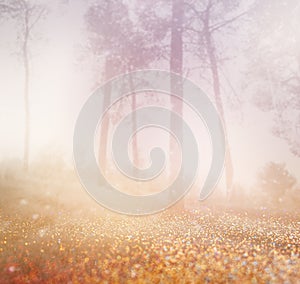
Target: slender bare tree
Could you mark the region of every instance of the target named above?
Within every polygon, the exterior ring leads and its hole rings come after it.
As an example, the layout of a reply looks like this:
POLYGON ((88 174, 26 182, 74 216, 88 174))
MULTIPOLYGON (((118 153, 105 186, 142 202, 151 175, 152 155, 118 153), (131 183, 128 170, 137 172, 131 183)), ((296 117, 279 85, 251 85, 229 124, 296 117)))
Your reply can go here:
POLYGON ((228 135, 226 118, 224 110, 224 95, 221 91, 220 66, 223 59, 219 56, 220 52, 215 42, 227 29, 233 29, 243 17, 247 15, 249 11, 248 10, 240 12, 239 10, 240 1, 233 0, 225 1, 207 0, 200 3, 187 3, 187 10, 192 19, 185 27, 185 30, 191 33, 192 37, 198 39, 195 46, 191 46, 192 51, 196 49, 195 55, 199 55, 199 64, 210 71, 211 75, 211 79, 216 106, 222 119, 225 130, 226 138, 226 152, 225 165, 227 198, 230 198, 230 194, 233 183, 233 176, 234 174, 232 162, 230 145, 228 135))
POLYGON ((29 164, 30 148, 30 134, 31 130, 30 123, 30 78, 31 80, 30 71, 30 43, 33 37, 33 30, 38 23, 46 13, 46 8, 43 6, 35 4, 30 1, 22 0, 13 0, 9 1, 5 0, 0 0, 0 10, 13 18, 16 22, 19 29, 20 37, 21 55, 24 71, 24 100, 25 122, 24 144, 23 165, 25 171, 28 171, 29 164))

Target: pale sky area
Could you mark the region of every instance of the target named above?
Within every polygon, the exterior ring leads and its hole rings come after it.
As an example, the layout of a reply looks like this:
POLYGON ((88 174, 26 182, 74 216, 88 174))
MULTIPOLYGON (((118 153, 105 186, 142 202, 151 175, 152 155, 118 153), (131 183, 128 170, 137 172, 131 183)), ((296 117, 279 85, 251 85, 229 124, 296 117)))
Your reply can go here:
MULTIPOLYGON (((35 32, 31 44, 31 73, 30 94, 32 131, 31 136, 31 160, 36 158, 42 151, 55 151, 60 150, 71 162, 73 130, 78 112, 94 87, 93 78, 94 62, 88 57, 84 57, 84 52, 86 40, 83 16, 85 11, 81 3, 74 1, 69 8, 62 6, 60 15, 57 15, 57 9, 50 10, 46 19, 42 21, 39 27, 35 32)), ((287 143, 283 140, 273 136, 271 132, 272 122, 272 115, 261 111, 251 104, 247 96, 242 95, 243 104, 236 109, 226 108, 226 117, 235 173, 234 181, 249 186, 254 185, 258 171, 269 161, 285 162, 289 170, 300 180, 300 160, 290 152, 287 143)), ((20 47, 16 42, 16 28, 11 22, 2 20, 0 26, 0 129, 1 133, 0 150, 0 161, 9 158, 22 158, 23 152, 24 129, 23 68, 18 52, 20 47)), ((185 115, 195 131, 200 146, 205 144, 206 164, 208 168, 208 137, 203 137, 205 130, 201 122, 186 110, 185 115)), ((234 87, 239 90, 240 71, 244 66, 237 56, 236 63, 229 66, 224 66, 223 70, 231 81, 234 87)), ((201 176, 205 171, 205 166, 201 165, 201 176)))

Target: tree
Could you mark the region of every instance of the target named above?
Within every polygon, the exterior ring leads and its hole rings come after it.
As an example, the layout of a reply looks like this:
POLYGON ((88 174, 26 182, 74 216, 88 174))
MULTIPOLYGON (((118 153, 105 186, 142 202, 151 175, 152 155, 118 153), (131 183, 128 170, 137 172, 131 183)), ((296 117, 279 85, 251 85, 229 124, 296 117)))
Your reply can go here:
POLYGON ((287 192, 291 191, 296 183, 295 177, 290 174, 286 169, 285 164, 275 163, 276 162, 271 162, 265 166, 265 167, 259 175, 259 184, 262 191, 267 195, 267 199, 271 201, 273 204, 277 205, 281 202, 283 197, 287 192))
MULTIPOLYGON (((108 80, 119 74, 126 73, 145 67, 151 62, 157 58, 157 49, 154 43, 149 38, 146 32, 139 28, 130 17, 128 7, 123 1, 117 0, 111 1, 108 0, 104 1, 100 1, 91 6, 88 11, 86 17, 87 27, 90 33, 89 41, 90 45, 90 49, 95 56, 105 56, 104 80, 108 80)), ((102 126, 100 146, 100 160, 104 168, 106 168, 107 152, 107 138, 110 126, 110 119, 102 126)), ((136 138, 133 142, 134 163, 138 163, 138 152, 136 138)), ((137 105, 136 95, 133 92, 131 103, 131 110, 136 109, 137 105)), ((135 131, 136 127, 136 116, 133 116, 132 127, 135 131)), ((106 103, 110 103, 110 90, 107 90, 106 103)))
POLYGON ((21 37, 21 56, 24 69, 24 99, 25 121, 24 148, 23 162, 24 170, 27 171, 29 166, 30 144, 30 103, 29 99, 30 93, 30 52, 29 47, 32 36, 33 30, 36 25, 45 14, 46 8, 42 6, 35 4, 25 0, 10 0, 12 1, 0 0, 0 11, 10 16, 16 20, 18 25, 20 29, 21 37))
MULTIPOLYGON (((98 55, 107 52, 111 56, 117 58, 120 71, 124 72, 140 67, 146 67, 155 60, 159 60, 161 67, 164 63, 169 65, 169 70, 183 76, 185 70, 188 66, 188 57, 197 58, 198 64, 209 69, 216 105, 226 128, 224 108, 224 94, 221 94, 221 82, 219 69, 223 59, 217 46, 221 42, 222 34, 225 30, 232 29, 242 17, 246 15, 247 11, 239 12, 240 2, 236 0, 224 1, 209 0, 200 2, 177 0, 164 1, 156 0, 136 4, 132 10, 137 21, 133 21, 128 12, 126 5, 117 1, 110 1, 109 5, 105 2, 97 6, 97 12, 92 6, 88 17, 89 29, 95 33, 94 43, 98 48, 105 43, 104 47, 100 48, 98 55), (149 42, 155 50, 154 54, 150 47, 150 56, 137 56, 149 50, 149 42), (196 38, 197 42, 191 42, 189 36, 196 38), (134 37, 138 37, 139 43, 137 47, 134 37), (101 31, 101 24, 105 29, 101 31), (145 39, 148 44, 143 43, 145 39), (148 61, 144 62, 146 57, 148 61)), ((227 140, 226 172, 227 190, 229 195, 233 177, 233 170, 228 139, 227 140)), ((183 103, 177 99, 171 98, 171 109, 183 116, 183 103)), ((182 82, 171 82, 171 92, 182 93, 182 82)), ((177 127, 181 130, 181 126, 175 126, 173 121, 170 121, 170 129, 177 127)), ((172 153, 172 146, 170 141, 170 150, 172 153)), ((133 104, 136 96, 133 96, 133 104)))
MULTIPOLYGON (((97 3, 91 6, 88 11, 86 17, 87 27, 90 34, 89 38, 90 50, 95 56, 104 56, 104 69, 103 76, 105 82, 116 75, 123 70, 118 68, 121 64, 121 58, 118 56, 119 54, 118 48, 120 48, 117 36, 123 26, 128 26, 128 21, 124 19, 128 18, 128 13, 127 8, 123 4, 119 5, 118 1, 105 1, 102 3, 97 3)), ((100 145, 100 150, 99 154, 104 170, 106 170, 107 150, 107 140, 110 124, 110 117, 107 120, 103 121, 101 130, 100 145)), ((110 104, 111 100, 111 90, 106 88, 106 95, 104 99, 104 105, 110 104)))
POLYGON ((226 156, 225 160, 226 182, 227 198, 229 198, 231 189, 233 182, 233 168, 231 154, 230 145, 226 128, 227 126, 224 108, 224 98, 222 98, 221 89, 221 83, 219 71, 220 66, 223 60, 217 47, 222 43, 216 44, 216 39, 221 37, 220 34, 224 32, 225 29, 232 29, 237 24, 240 19, 246 15, 248 11, 239 12, 240 1, 233 0, 229 1, 225 1, 207 0, 200 3, 187 3, 187 13, 194 19, 188 25, 184 27, 186 31, 190 32, 193 38, 197 38, 196 49, 192 47, 192 52, 198 55, 199 64, 203 67, 204 65, 210 70, 214 96, 216 105, 224 125, 226 138, 226 156))
POLYGON ((255 49, 252 44, 249 49, 252 51, 249 56, 248 73, 248 85, 253 94, 252 101, 259 109, 273 114, 274 122, 272 129, 273 134, 285 140, 288 144, 291 152, 298 157, 300 156, 300 98, 299 94, 300 90, 300 34, 299 30, 300 18, 300 9, 298 1, 291 0, 285 1, 256 1, 255 9, 252 15, 251 34, 252 42, 255 42, 255 49))
MULTIPOLYGON (((236 0, 224 1, 220 1, 210 0, 198 2, 187 0, 178 0, 166 1, 156 0, 143 3, 144 12, 141 17, 141 22, 153 36, 160 36, 162 58, 169 62, 169 70, 183 76, 184 69, 188 70, 191 68, 188 65, 190 58, 194 58, 200 68, 209 70, 211 74, 211 78, 216 105, 218 109, 226 130, 226 123, 223 100, 221 92, 221 81, 219 71, 220 66, 222 62, 221 49, 216 48, 221 43, 222 33, 231 29, 248 13, 248 10, 240 12, 240 8, 241 2, 236 0), (216 39, 220 39, 217 45, 216 39)), ((227 134, 226 137, 227 144, 226 167, 227 192, 229 196, 233 178, 233 170, 230 149, 227 134)), ((182 114, 182 103, 172 97, 171 102, 172 111, 176 111, 182 114)), ((181 92, 180 88, 181 82, 171 82, 171 90, 174 94, 174 90, 181 92)), ((175 127, 171 121, 171 129, 175 127)), ((172 152, 172 146, 170 141, 170 151, 172 152)))
MULTIPOLYGON (((170 45, 170 71, 179 74, 181 77, 183 74, 183 32, 184 10, 184 4, 183 0, 172 0, 171 30, 170 45)), ((177 81, 172 77, 170 84, 171 95, 177 93, 181 98, 183 95, 183 83, 181 80, 177 81)), ((177 112, 182 118, 183 112, 183 102, 171 96, 170 103, 171 101, 171 110, 177 112)), ((177 126, 176 126, 175 122, 171 119, 170 123, 170 127, 171 131, 177 127, 180 135, 182 136, 182 124, 177 126)), ((173 146, 170 138, 170 145, 169 147, 172 154, 173 146)), ((173 172, 172 165, 175 163, 171 163, 171 172, 173 172)))

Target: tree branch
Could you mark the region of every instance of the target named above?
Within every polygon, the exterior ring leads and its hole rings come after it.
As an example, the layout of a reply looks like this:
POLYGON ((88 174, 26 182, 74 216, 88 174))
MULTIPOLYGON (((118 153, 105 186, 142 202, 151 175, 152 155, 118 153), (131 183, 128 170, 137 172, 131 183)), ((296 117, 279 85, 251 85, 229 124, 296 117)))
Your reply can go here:
POLYGON ((224 27, 229 24, 233 22, 247 14, 250 11, 248 10, 244 12, 228 20, 227 20, 224 22, 216 24, 209 28, 210 29, 210 33, 212 33, 217 30, 218 30, 223 27, 224 27))
POLYGON ((29 26, 29 31, 33 28, 36 23, 38 22, 45 12, 47 10, 44 8, 42 8, 40 9, 38 14, 34 20, 29 26))

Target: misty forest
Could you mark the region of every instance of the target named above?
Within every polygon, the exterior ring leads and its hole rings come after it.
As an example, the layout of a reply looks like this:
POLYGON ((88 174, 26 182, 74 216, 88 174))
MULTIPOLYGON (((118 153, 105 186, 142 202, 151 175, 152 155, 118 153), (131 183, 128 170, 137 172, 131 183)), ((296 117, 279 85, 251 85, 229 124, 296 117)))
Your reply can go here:
POLYGON ((54 0, 0 0, 0 128, 1 132, 0 153, 0 283, 298 283, 300 279, 300 65, 300 2, 295 0, 54 0), (139 123, 142 119, 135 110, 155 105, 177 114, 191 129, 197 142, 199 155, 197 175, 189 192, 176 203, 160 213, 141 216, 128 216, 116 213, 98 204, 85 190, 74 164, 73 142, 77 119, 84 105, 99 86, 104 86, 103 103, 112 107, 99 109, 99 113, 105 113, 95 132, 94 151, 99 169, 112 186, 129 195, 142 196, 161 192, 174 182, 180 169, 181 157, 180 139, 185 139, 184 125, 170 116, 168 128, 177 130, 177 139, 164 129, 147 128, 137 131, 139 123), (213 193, 205 200, 199 200, 199 193, 207 176, 214 151, 205 122, 193 112, 193 108, 171 93, 186 97, 181 84, 190 80, 206 94, 218 112, 224 130, 225 152, 223 169, 213 193), (132 179, 120 171, 112 154, 112 139, 122 119, 132 113, 127 126, 133 135, 125 150, 134 166, 143 170, 151 165, 150 150, 155 147, 161 148, 165 154, 165 167, 156 178, 148 181, 132 179), (146 69, 161 70, 178 74, 183 81, 169 80, 170 94, 153 90, 131 93, 114 102, 114 90, 104 83, 126 74, 146 69))

